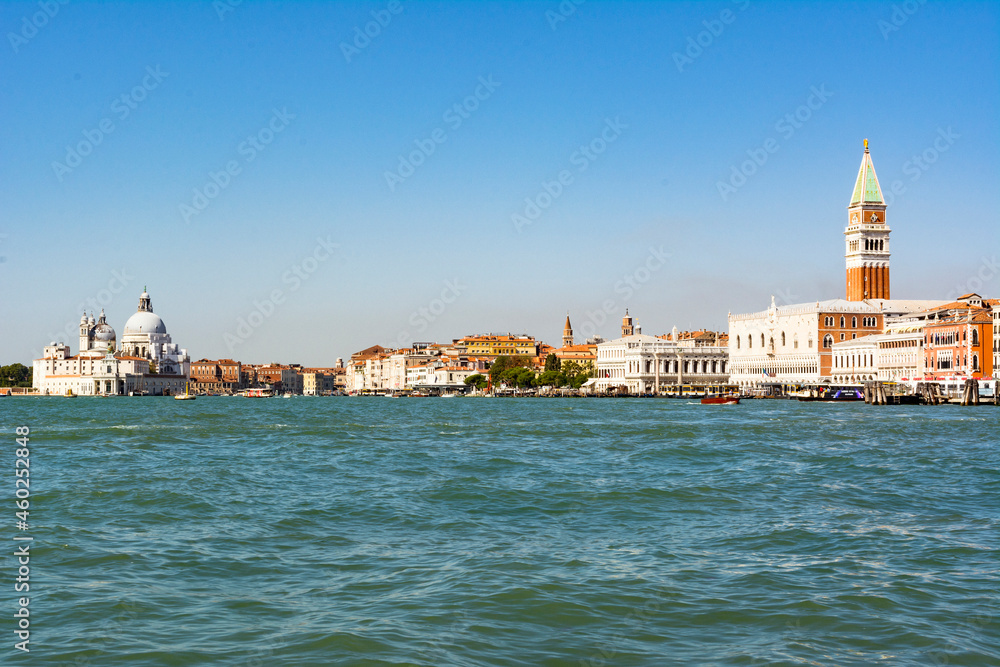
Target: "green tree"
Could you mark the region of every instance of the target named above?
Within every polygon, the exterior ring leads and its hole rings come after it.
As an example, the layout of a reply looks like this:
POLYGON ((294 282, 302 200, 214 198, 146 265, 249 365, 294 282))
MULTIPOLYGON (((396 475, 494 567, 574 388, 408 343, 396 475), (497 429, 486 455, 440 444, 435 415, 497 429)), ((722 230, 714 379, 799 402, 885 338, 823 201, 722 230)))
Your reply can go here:
POLYGON ((551 353, 546 357, 544 369, 546 371, 560 371, 560 360, 555 354, 551 353))
POLYGON ((490 377, 495 385, 506 371, 512 368, 517 368, 527 366, 530 362, 530 357, 513 357, 505 355, 500 355, 494 361, 489 371, 490 377))
POLYGON ((536 375, 534 371, 529 368, 523 367, 516 370, 515 385, 516 387, 523 388, 531 387, 535 383, 536 375))
POLYGON ((33 369, 19 363, 15 363, 7 366, 0 366, 0 386, 5 387, 28 387, 32 386, 33 369))
POLYGON ((547 370, 539 375, 536 381, 536 386, 553 386, 558 387, 566 384, 566 378, 561 372, 553 370, 547 370))
POLYGON ((482 390, 486 388, 488 384, 488 380, 487 377, 481 374, 475 374, 466 378, 464 382, 466 386, 474 386, 478 389, 482 390))

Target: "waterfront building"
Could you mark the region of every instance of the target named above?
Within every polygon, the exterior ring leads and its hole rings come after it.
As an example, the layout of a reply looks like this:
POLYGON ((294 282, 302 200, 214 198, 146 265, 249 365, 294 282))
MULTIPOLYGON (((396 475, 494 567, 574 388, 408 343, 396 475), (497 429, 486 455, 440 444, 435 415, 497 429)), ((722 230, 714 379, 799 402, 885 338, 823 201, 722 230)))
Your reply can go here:
POLYGON ((381 378, 372 378, 370 373, 381 367, 376 364, 369 364, 369 360, 378 355, 386 354, 386 349, 379 345, 374 345, 351 355, 347 364, 346 381, 346 389, 350 394, 373 389, 375 385, 380 384, 381 378))
POLYGON ((495 334, 489 334, 474 336, 469 336, 453 341, 459 356, 467 356, 484 357, 494 359, 499 356, 539 356, 539 344, 534 337, 526 335, 513 335, 509 333, 505 335, 495 334))
POLYGON ((964 376, 980 378, 992 377, 994 373, 994 311, 1000 300, 995 299, 987 300, 976 294, 966 294, 957 300, 934 309, 926 314, 924 329, 924 362, 927 377, 940 378, 955 376, 964 376))
POLYGON ((625 387, 629 393, 655 393, 687 384, 707 385, 727 383, 729 377, 728 358, 728 341, 726 335, 712 332, 679 332, 675 327, 671 334, 659 337, 642 334, 640 328, 635 326, 630 315, 626 314, 622 325, 623 336, 617 339, 596 344, 596 358, 597 378, 587 382, 600 392, 619 387, 625 387))
POLYGON ((89 348, 72 357, 69 345, 53 342, 43 348, 43 357, 33 361, 33 387, 41 394, 63 395, 70 393, 77 395, 126 395, 144 390, 144 380, 149 371, 149 360, 115 352, 111 344, 104 349, 89 348))
POLYGON ((831 379, 835 382, 861 382, 871 380, 895 382, 926 378, 940 378, 957 376, 990 377, 995 371, 991 347, 995 335, 992 328, 995 300, 984 299, 976 294, 968 294, 951 303, 942 303, 897 317, 886 318, 885 333, 834 343, 833 364, 831 379))
POLYGON ((33 361, 33 385, 42 394, 123 395, 138 392, 157 395, 182 393, 190 376, 190 359, 186 350, 173 343, 162 320, 153 313, 149 295, 145 290, 140 297, 138 310, 126 322, 120 348, 116 350, 118 342, 117 333, 107 321, 103 309, 98 318, 84 314, 79 324, 79 353, 73 357, 67 344, 52 342, 43 349, 43 357, 33 361))
POLYGON ((256 366, 255 370, 258 383, 270 386, 275 393, 301 393, 302 389, 300 384, 301 378, 292 366, 273 363, 256 366))
POLYGON ((749 314, 729 315, 729 342, 731 366, 731 381, 743 387, 751 387, 771 383, 794 385, 820 382, 844 373, 834 373, 834 344, 882 333, 887 320, 899 319, 942 303, 931 300, 871 300, 855 302, 839 299, 777 307, 773 298, 768 310, 749 314))
POLYGON ((994 375, 1000 371, 1000 301, 992 307, 993 331, 993 363, 994 375))
POLYGON ((186 349, 182 349, 173 342, 162 319, 153 312, 150 295, 145 289, 140 296, 137 311, 126 321, 121 342, 122 352, 126 355, 148 359, 150 363, 150 372, 146 379, 145 385, 148 392, 154 395, 182 393, 186 390, 186 384, 190 377, 190 358, 186 349))
POLYGON ((836 383, 858 383, 876 380, 878 375, 877 357, 878 353, 877 334, 835 343, 832 349, 832 361, 831 380, 836 383))
POLYGON ((566 346, 553 350, 552 353, 556 355, 560 362, 575 361, 582 364, 588 362, 595 363, 597 358, 597 344, 582 344, 580 345, 574 345, 566 346))
POLYGON ((246 387, 243 381, 243 370, 240 362, 229 359, 212 360, 201 359, 190 364, 190 388, 192 392, 221 393, 234 393, 246 387))
POLYGON ((887 324, 886 332, 874 337, 877 347, 876 356, 877 380, 885 382, 897 382, 922 377, 924 373, 924 330, 923 323, 917 320, 905 319, 898 322, 887 324))

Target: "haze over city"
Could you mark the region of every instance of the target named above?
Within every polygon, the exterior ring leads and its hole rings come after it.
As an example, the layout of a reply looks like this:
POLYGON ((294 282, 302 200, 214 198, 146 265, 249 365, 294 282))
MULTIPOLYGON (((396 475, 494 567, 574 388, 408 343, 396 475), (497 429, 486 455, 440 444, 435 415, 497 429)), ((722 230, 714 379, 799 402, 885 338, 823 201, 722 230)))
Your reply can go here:
POLYGON ((0 279, 2 363, 29 362, 56 336, 72 345, 81 310, 104 310, 117 328, 132 314, 144 286, 175 340, 198 357, 324 365, 373 344, 392 346, 486 332, 522 332, 556 343, 568 310, 579 334, 615 335, 626 307, 648 334, 679 327, 725 330, 727 313, 763 310, 773 296, 786 303, 843 296, 843 235, 848 203, 866 137, 888 203, 887 220, 893 230, 893 296, 944 299, 970 290, 996 296, 1000 160, 998 10, 996 3, 760 3, 743 1, 712 3, 200 3, 114 4, 4 3, 0 8, 5 40, 0 63, 6 94, 0 117, 0 279), (263 314, 245 337, 238 328, 255 311, 263 314))

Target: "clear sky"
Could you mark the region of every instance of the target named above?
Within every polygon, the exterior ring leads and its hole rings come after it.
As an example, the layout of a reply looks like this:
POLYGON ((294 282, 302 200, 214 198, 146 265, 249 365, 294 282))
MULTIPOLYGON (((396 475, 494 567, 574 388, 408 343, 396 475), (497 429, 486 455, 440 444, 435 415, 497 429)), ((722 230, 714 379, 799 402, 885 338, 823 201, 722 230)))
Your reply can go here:
POLYGON ((998 213, 1000 209, 1000 4, 993 2, 680 2, 338 3, 316 2, 93 3, 48 1, 0 3, 0 363, 30 362, 53 337, 75 345, 80 311, 104 307, 119 336, 145 285, 175 341, 197 357, 326 365, 359 349, 487 332, 529 333, 557 345, 567 310, 578 333, 614 336, 626 306, 647 334, 674 327, 725 329, 727 313, 761 310, 769 304, 844 296, 843 228, 866 136, 883 190, 898 185, 887 215, 893 232, 892 285, 894 298, 944 298, 968 287, 989 296, 1000 295, 998 213))

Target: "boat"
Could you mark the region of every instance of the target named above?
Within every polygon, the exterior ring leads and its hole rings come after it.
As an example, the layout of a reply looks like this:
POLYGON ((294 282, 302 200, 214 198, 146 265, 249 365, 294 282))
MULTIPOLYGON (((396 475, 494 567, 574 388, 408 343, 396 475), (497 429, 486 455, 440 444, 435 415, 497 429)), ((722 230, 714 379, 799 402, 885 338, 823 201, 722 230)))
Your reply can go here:
POLYGON ((727 405, 732 405, 739 404, 740 400, 740 397, 736 395, 709 395, 702 398, 700 402, 704 405, 710 404, 727 405))
POLYGON ((67 389, 67 390, 64 396, 67 398, 75 398, 76 396, 71 389, 67 389))
POLYGON ((190 394, 189 389, 189 383, 186 384, 186 389, 184 394, 178 394, 174 396, 175 400, 196 400, 196 395, 190 394))
POLYGON ((264 398, 273 396, 273 391, 269 388, 249 388, 238 394, 240 396, 250 398, 264 398))
POLYGON ((864 397, 863 387, 859 385, 834 385, 830 386, 822 386, 812 387, 796 394, 797 400, 805 402, 813 401, 834 402, 863 401, 864 397))

